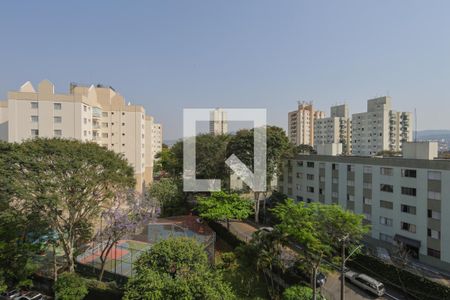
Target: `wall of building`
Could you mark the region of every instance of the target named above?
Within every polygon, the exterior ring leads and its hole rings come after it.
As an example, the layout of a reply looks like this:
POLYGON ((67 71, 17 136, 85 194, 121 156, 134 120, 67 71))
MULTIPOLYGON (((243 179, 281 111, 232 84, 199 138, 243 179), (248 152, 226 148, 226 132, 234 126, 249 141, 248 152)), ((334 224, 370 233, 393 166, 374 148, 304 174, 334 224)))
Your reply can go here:
POLYGON ((309 202, 317 201, 327 204, 335 203, 358 214, 363 214, 366 222, 371 224, 370 238, 387 242, 392 245, 392 240, 398 235, 420 242, 419 255, 424 262, 433 264, 437 268, 450 265, 450 161, 396 158, 375 158, 311 155, 300 155, 295 159, 285 161, 281 180, 278 185, 280 190, 294 200, 309 202), (410 232, 402 229, 402 222, 415 225, 415 232, 410 232), (429 237, 429 230, 434 230, 433 234, 440 234, 440 238, 429 237), (393 192, 386 192, 385 184, 393 187, 393 192), (440 251, 440 259, 433 256, 436 251, 440 251), (439 174, 440 180, 436 178, 431 174, 439 174), (415 195, 406 195, 414 189, 415 195))

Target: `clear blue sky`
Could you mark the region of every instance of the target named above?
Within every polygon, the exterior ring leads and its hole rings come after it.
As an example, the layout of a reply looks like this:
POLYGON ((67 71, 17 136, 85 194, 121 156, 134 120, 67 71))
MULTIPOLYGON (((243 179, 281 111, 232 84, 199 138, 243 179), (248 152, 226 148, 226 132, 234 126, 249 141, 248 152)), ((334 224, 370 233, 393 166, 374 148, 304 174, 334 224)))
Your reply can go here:
POLYGON ((7 91, 16 89, 28 79, 36 84, 44 77, 54 82, 58 92, 67 92, 69 82, 101 83, 113 86, 130 101, 141 104, 164 125, 166 139, 178 138, 181 134, 182 107, 249 107, 268 108, 268 122, 287 128, 287 112, 296 108, 296 100, 313 100, 318 108, 328 111, 330 105, 347 101, 352 113, 365 110, 367 98, 388 94, 393 97, 394 109, 418 112, 419 129, 449 129, 450 123, 450 1, 414 1, 410 0, 344 1, 291 1, 237 0, 233 1, 195 0, 159 1, 1 1, 0 9, 0 99, 5 99, 7 91))

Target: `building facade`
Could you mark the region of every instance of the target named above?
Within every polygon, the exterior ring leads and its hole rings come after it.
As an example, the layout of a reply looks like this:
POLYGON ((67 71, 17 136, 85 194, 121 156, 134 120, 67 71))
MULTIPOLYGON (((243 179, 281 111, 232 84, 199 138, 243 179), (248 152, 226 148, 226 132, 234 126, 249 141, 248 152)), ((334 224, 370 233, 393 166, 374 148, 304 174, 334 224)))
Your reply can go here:
POLYGON ((342 154, 347 155, 351 153, 351 121, 349 117, 348 106, 345 104, 337 106, 331 107, 330 112, 330 117, 316 119, 314 123, 314 146, 317 147, 317 145, 338 143, 342 144, 342 154))
POLYGON ((314 146, 314 136, 315 138, 314 129, 314 125, 316 120, 321 119, 325 117, 325 113, 321 111, 315 111, 312 102, 299 102, 297 110, 288 113, 288 136, 290 141, 296 145, 300 145, 304 144, 307 145, 314 146))
POLYGON ((405 143, 402 157, 392 157, 388 158, 321 155, 300 155, 284 162, 283 172, 278 181, 278 190, 297 201, 312 202, 316 201, 326 204, 337 204, 356 213, 364 215, 366 223, 371 224, 371 230, 367 240, 371 244, 393 250, 396 243, 401 243, 410 250, 411 254, 423 262, 446 271, 450 271, 450 160, 437 160, 437 144, 425 143, 405 143))
POLYGON ((122 154, 134 168, 136 180, 136 189, 141 190, 144 185, 152 181, 152 174, 153 158, 148 140, 153 140, 146 128, 147 123, 145 111, 143 106, 127 104, 124 98, 111 87, 97 86, 83 86, 71 84, 69 94, 55 94, 54 86, 50 81, 44 80, 39 85, 36 91, 30 81, 21 86, 20 90, 9 92, 7 101, 0 102, 0 139, 10 142, 19 142, 33 137, 60 138, 66 138, 75 139, 86 142, 95 142, 108 149, 122 154))
POLYGON ((382 151, 387 151, 400 152, 402 148, 402 143, 412 141, 413 137, 412 122, 412 114, 408 112, 397 112, 392 110, 391 97, 381 97, 373 99, 367 101, 367 112, 354 114, 352 116, 352 154, 360 156, 373 156, 382 151))
POLYGON ((228 123, 227 112, 220 108, 218 108, 210 112, 210 133, 214 135, 220 135, 228 133, 228 123))

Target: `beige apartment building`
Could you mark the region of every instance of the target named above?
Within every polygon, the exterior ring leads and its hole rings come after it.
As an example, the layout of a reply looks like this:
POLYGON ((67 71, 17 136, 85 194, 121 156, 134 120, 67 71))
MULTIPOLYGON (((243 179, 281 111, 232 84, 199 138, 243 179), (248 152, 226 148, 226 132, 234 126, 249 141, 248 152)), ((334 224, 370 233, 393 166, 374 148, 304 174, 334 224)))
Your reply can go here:
POLYGON ((325 113, 321 111, 315 111, 312 102, 298 102, 298 106, 297 110, 288 113, 288 137, 290 141, 296 145, 304 144, 314 146, 314 138, 315 136, 314 131, 315 127, 314 125, 316 120, 321 119, 325 117, 325 113))
POLYGON ((146 116, 143 106, 126 103, 124 97, 118 93, 113 88, 99 85, 83 86, 75 84, 70 84, 70 90, 68 94, 57 94, 53 84, 47 80, 43 80, 39 85, 37 91, 29 81, 20 87, 20 91, 12 91, 8 93, 8 99, 0 103, 0 139, 11 142, 18 142, 35 137, 48 137, 70 138, 85 141, 92 141, 118 153, 122 153, 135 170, 136 188, 141 191, 144 185, 152 182, 153 159, 154 155, 153 149, 159 149, 151 144, 161 143, 161 130, 156 138, 152 137, 154 125, 153 118, 146 116))
POLYGON ((352 154, 360 156, 372 156, 382 151, 388 151, 401 152, 403 142, 412 141, 413 136, 412 123, 412 114, 408 112, 397 112, 392 109, 392 102, 391 97, 381 97, 373 99, 367 101, 367 112, 354 114, 352 116, 352 154))
POLYGON ((210 112, 210 133, 214 135, 220 135, 228 133, 228 123, 227 112, 220 108, 218 108, 210 112))
POLYGON ((342 152, 339 154, 345 154, 347 155, 351 153, 351 121, 349 117, 348 106, 345 104, 342 105, 334 106, 330 108, 330 117, 322 118, 315 120, 314 129, 314 146, 326 144, 333 144, 338 143, 342 144, 342 152))
POLYGON ((364 215, 366 223, 371 224, 371 231, 366 240, 369 245, 385 248, 392 251, 401 243, 420 261, 443 270, 450 271, 450 160, 437 159, 438 152, 437 143, 429 142, 412 143, 406 142, 403 146, 403 157, 365 157, 324 155, 299 155, 293 159, 285 160, 282 173, 278 182, 278 190, 297 201, 313 202, 317 201, 326 204, 337 204, 356 213, 364 215))

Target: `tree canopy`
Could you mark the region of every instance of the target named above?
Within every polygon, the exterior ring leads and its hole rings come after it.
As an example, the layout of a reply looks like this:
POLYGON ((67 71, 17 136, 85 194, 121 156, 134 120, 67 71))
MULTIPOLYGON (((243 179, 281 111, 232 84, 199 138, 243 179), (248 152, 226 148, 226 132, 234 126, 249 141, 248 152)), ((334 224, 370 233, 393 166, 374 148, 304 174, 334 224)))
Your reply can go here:
POLYGON ((146 299, 187 299, 203 299, 222 300, 235 299, 234 293, 229 285, 224 282, 220 273, 209 266, 207 256, 202 245, 197 242, 193 239, 181 237, 169 238, 157 243, 139 258, 135 264, 136 274, 127 282, 124 298, 125 300, 146 299))
POLYGON ((251 200, 243 198, 239 195, 235 193, 228 194, 228 193, 221 191, 219 192, 213 192, 210 196, 206 197, 198 197, 198 208, 201 217, 210 220, 218 221, 221 220, 226 220, 228 229, 229 227, 229 219, 236 219, 240 220, 245 219, 252 213, 253 209, 253 203, 251 200))
POLYGON ((43 139, 39 138, 26 141, 17 145, 10 145, 11 149, 3 160, 7 162, 6 170, 9 174, 8 189, 0 191, 9 202, 13 212, 19 214, 30 212, 41 222, 46 224, 50 233, 56 234, 64 251, 69 270, 74 271, 74 255, 76 246, 91 238, 93 226, 98 217, 100 212, 111 200, 116 191, 134 188, 135 182, 133 169, 122 155, 106 149, 95 143, 86 143, 74 140, 52 139, 43 139))

